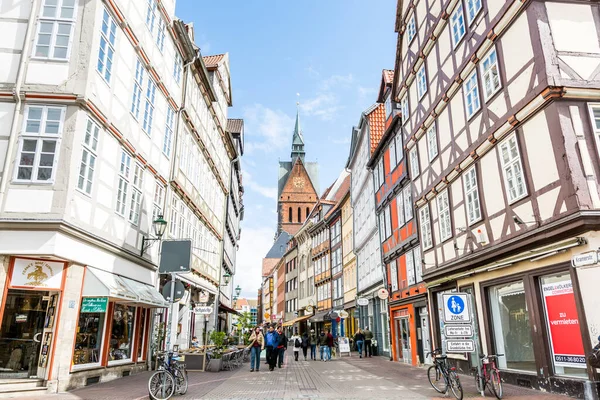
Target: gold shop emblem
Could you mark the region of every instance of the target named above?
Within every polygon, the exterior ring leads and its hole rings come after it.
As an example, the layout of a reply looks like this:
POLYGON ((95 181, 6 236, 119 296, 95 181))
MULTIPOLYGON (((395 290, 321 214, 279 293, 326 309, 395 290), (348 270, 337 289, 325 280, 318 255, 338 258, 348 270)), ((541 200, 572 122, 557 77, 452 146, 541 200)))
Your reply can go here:
POLYGON ((53 269, 49 264, 43 261, 34 261, 27 265, 22 271, 22 275, 26 277, 26 281, 25 285, 32 286, 46 286, 48 285, 44 282, 54 275, 53 269))

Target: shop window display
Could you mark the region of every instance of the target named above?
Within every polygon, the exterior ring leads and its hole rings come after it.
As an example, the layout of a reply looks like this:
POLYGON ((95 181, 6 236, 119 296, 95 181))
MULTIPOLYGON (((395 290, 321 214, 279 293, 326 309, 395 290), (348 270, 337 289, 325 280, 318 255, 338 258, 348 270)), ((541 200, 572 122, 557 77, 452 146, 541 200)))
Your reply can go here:
POLYGON ((121 304, 115 304, 113 315, 109 352, 109 361, 130 360, 132 355, 132 344, 134 324, 135 307, 128 306, 121 304))
POLYGON ((499 358, 499 368, 504 369, 510 369, 528 371, 536 371, 536 368, 528 309, 527 307, 523 281, 518 281, 507 284, 495 286, 489 289, 489 298, 493 331, 493 336, 496 354, 505 354, 499 358))
POLYGON ((97 313, 81 312, 79 318, 77 329, 76 342, 73 357, 73 365, 96 363, 100 363, 101 346, 102 342, 105 318, 105 312, 97 313))

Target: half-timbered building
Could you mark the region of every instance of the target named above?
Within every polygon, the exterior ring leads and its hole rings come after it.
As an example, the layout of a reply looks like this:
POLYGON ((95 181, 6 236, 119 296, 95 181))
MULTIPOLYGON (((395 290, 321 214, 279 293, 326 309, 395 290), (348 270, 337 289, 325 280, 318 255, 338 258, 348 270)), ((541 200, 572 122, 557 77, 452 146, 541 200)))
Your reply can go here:
POLYGON ((378 101, 385 105, 385 132, 367 165, 373 175, 376 211, 386 287, 389 293, 390 342, 393 360, 415 365, 422 363, 430 349, 429 322, 425 285, 422 281, 422 272, 421 257, 412 197, 412 185, 407 168, 407 156, 403 144, 402 126, 398 103, 394 102, 392 92, 393 71, 384 70, 381 83, 378 101))
MULTIPOLYGON (((393 99, 400 104, 402 129, 413 188, 423 261, 423 277, 428 286, 434 347, 446 343, 441 315, 441 294, 458 290, 472 294, 475 317, 475 342, 484 354, 502 354, 498 363, 506 382, 580 395, 597 380, 596 371, 585 363, 600 327, 597 288, 599 267, 593 259, 586 268, 572 268, 571 257, 598 248, 600 148, 600 72, 599 10, 596 4, 572 1, 470 0, 399 0, 397 14, 398 42, 393 99)), ((459 368, 467 370, 478 361, 466 354, 449 354, 459 368)))

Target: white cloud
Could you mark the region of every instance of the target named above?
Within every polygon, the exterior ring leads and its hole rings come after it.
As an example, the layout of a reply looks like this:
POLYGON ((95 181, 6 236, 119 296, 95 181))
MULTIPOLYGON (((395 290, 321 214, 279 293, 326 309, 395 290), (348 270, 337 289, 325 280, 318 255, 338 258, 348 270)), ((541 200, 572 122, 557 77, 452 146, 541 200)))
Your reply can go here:
POLYGON ((273 244, 274 230, 263 227, 258 228, 248 227, 242 227, 240 246, 237 257, 236 273, 234 277, 234 285, 238 285, 242 288, 241 297, 253 299, 257 298, 257 292, 262 282, 262 260, 273 244))
POLYGON ((250 154, 256 151, 262 151, 268 153, 277 151, 285 147, 288 143, 294 124, 294 118, 279 110, 274 110, 259 104, 254 104, 253 106, 245 108, 243 112, 244 117, 246 138, 247 141, 245 149, 250 154))
POLYGON ((352 74, 345 75, 347 76, 341 75, 333 75, 326 79, 321 82, 321 90, 326 91, 330 90, 330 89, 342 86, 346 87, 354 82, 354 78, 352 74))
POLYGON ((320 76, 320 73, 311 65, 309 65, 306 69, 306 70, 311 77, 316 78, 320 76))
POLYGON ((328 138, 332 143, 337 144, 350 144, 351 140, 351 138, 350 137, 340 138, 342 139, 337 138, 329 137, 328 138))
POLYGON ((263 196, 273 200, 277 200, 277 187, 273 187, 263 186, 258 183, 254 181, 252 176, 247 170, 243 170, 243 180, 244 186, 262 195, 263 196))
POLYGON ((377 93, 377 89, 368 87, 359 86, 358 88, 358 92, 361 99, 365 99, 371 96, 374 103, 375 99, 375 94, 377 93))

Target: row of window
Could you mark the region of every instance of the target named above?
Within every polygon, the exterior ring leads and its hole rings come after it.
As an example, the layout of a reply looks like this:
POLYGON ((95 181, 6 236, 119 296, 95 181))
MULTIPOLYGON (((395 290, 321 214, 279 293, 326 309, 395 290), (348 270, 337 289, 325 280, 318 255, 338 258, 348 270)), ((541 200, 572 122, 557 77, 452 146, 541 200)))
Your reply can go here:
POLYGON ((291 271, 295 270, 297 267, 297 258, 293 258, 293 259, 286 263, 286 273, 288 273, 291 271))
POLYGON ((328 282, 324 284, 317 287, 317 301, 321 301, 326 300, 331 298, 331 282, 328 282))
MULTIPOLYGON (((403 159, 404 155, 403 142, 402 136, 401 129, 397 129, 395 136, 388 146, 390 157, 390 171, 387 171, 387 173, 393 172, 403 159)), ((384 157, 381 157, 373 173, 374 178, 375 182, 375 186, 377 190, 385 183, 385 179, 386 173, 384 165, 384 157)))
POLYGON ((331 243, 331 247, 335 246, 336 245, 340 242, 341 238, 341 219, 338 219, 335 223, 330 229, 331 243))
POLYGON ((285 311, 286 313, 293 312, 297 311, 298 307, 298 300, 296 297, 295 299, 287 300, 285 303, 285 311))
MULTIPOLYGON (((514 133, 499 144, 498 149, 504 183, 507 194, 507 201, 511 204, 521 199, 527 195, 524 173, 516 136, 514 133)), ((476 223, 482 218, 476 166, 472 166, 462 174, 462 181, 465 198, 465 206, 469 225, 476 223)), ((440 241, 442 242, 453 236, 448 188, 437 195, 436 200, 440 241)), ((418 210, 421 233, 421 243, 424 249, 432 248, 433 244, 429 206, 425 206, 418 210)))
MULTIPOLYGON (((303 223, 309 216, 310 211, 309 207, 305 207, 305 219, 302 219, 302 209, 301 207, 297 207, 297 218, 296 222, 299 223, 303 223)), ((293 222, 293 215, 294 215, 292 207, 288 207, 288 222, 291 223, 293 222)))
POLYGON ((314 265, 314 274, 317 275, 329 271, 330 264, 330 260, 328 255, 321 257, 313 261, 314 265))
POLYGON ((324 229, 320 231, 317 234, 312 237, 312 248, 315 248, 326 241, 330 239, 329 238, 330 233, 328 229, 324 229))
POLYGON ((418 246, 404 253, 399 259, 390 262, 390 284, 393 292, 404 289, 415 284, 422 282, 422 264, 420 247, 418 246), (404 257, 404 263, 399 262, 404 257))
POLYGON ((286 293, 290 291, 295 290, 298 288, 298 280, 297 278, 293 278, 286 282, 286 289, 285 291, 286 293))
MULTIPOLYGON (((413 218, 413 209, 411 185, 410 184, 399 192, 396 198, 396 211, 398 225, 396 226, 400 228, 413 218)), ((382 240, 388 239, 393 233, 393 225, 391 209, 392 202, 390 202, 382 211, 379 216, 379 225, 382 240)))
POLYGON ((332 275, 333 276, 342 271, 342 247, 338 247, 336 250, 331 253, 331 257, 332 275))

